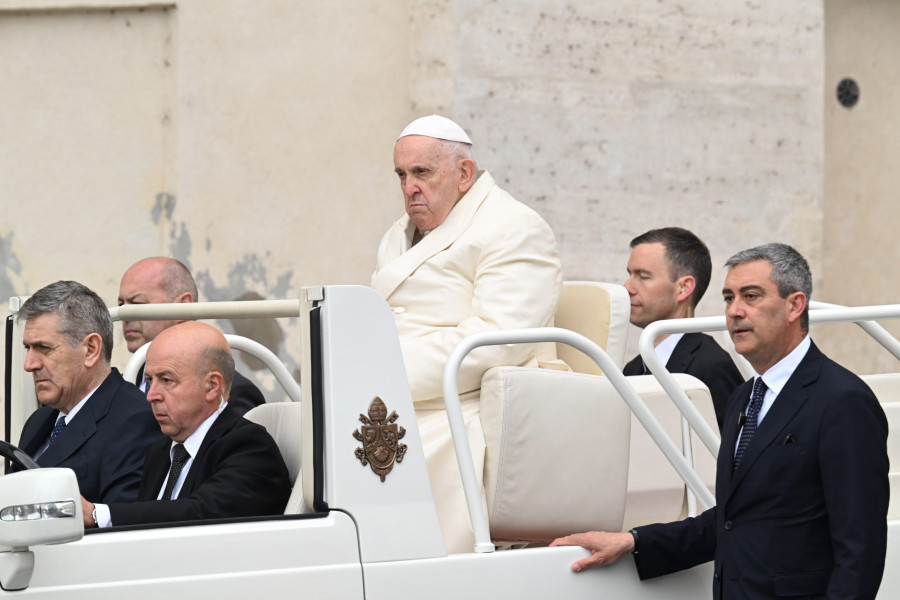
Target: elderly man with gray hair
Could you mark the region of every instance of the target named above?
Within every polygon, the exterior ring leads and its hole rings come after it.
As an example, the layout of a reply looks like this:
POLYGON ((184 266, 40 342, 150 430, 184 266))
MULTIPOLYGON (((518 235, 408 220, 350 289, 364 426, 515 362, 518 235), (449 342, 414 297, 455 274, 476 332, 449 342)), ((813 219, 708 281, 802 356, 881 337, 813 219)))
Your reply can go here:
MULTIPOLYGON (((395 315, 404 360, 441 527, 448 552, 471 552, 474 542, 442 396, 442 373, 447 357, 460 340, 475 332, 545 326, 552 323, 561 290, 561 265, 553 232, 541 216, 500 188, 488 172, 477 168, 471 156, 471 139, 457 123, 434 114, 411 122, 400 135, 394 149, 394 170, 399 179, 407 213, 390 227, 379 247, 372 287, 388 301, 395 315)), ((462 364, 458 379, 462 409, 478 478, 482 473, 485 445, 480 422, 479 394, 482 377, 489 368, 504 365, 534 365, 556 358, 554 346, 527 344, 483 347, 472 352, 462 364)))
POLYGON ((70 467, 76 474, 82 495, 95 502, 130 502, 136 500, 144 456, 150 444, 163 436, 144 395, 110 366, 113 341, 113 325, 107 308, 98 295, 80 283, 69 281, 58 281, 39 290, 24 303, 17 316, 24 323, 25 370, 32 373, 37 398, 42 405, 25 423, 18 445, 43 467, 70 467))

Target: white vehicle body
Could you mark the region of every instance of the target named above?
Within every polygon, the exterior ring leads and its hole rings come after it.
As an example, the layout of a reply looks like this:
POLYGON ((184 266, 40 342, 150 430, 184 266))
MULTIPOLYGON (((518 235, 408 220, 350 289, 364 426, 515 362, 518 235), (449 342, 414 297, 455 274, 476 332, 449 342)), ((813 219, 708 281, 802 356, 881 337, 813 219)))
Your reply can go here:
MULTIPOLYGON (((8 521, 0 520, 0 596, 79 599, 157 598, 176 594, 186 597, 263 598, 325 597, 338 599, 487 598, 560 598, 697 599, 711 596, 712 564, 640 583, 631 559, 576 575, 568 566, 587 552, 577 547, 495 550, 487 535, 487 520, 478 501, 470 508, 477 537, 474 552, 447 556, 442 542, 392 313, 371 289, 353 286, 306 288, 301 302, 240 304, 271 306, 272 316, 300 316, 303 328, 302 375, 302 483, 303 499, 312 512, 264 518, 83 531, 78 489, 71 471, 64 469, 31 470, 0 477, 0 511, 12 505, 74 501, 74 515, 55 518, 8 521), (356 451, 362 444, 353 435, 377 395, 405 430, 406 454, 383 479, 360 461, 356 451)), ((900 596, 900 575, 890 566, 900 564, 900 521, 890 521, 887 565, 879 599, 900 596)), ((676 449, 673 456, 664 448, 703 504, 708 492, 676 449)), ((163 312, 187 305, 122 306, 129 318, 167 318, 163 312)), ((26 382, 13 380, 12 389, 22 414, 35 405, 26 382)), ((637 415, 643 402, 626 391, 623 395, 637 415)), ((190 305, 195 318, 218 303, 190 305)), ((594 345, 594 353, 601 361, 604 353, 594 345)), ((20 371, 21 355, 11 358, 20 371)), ((453 432, 457 447, 467 449, 453 432)), ((626 379, 617 372, 609 379, 626 379)), ((645 423, 653 429, 652 414, 645 423)))

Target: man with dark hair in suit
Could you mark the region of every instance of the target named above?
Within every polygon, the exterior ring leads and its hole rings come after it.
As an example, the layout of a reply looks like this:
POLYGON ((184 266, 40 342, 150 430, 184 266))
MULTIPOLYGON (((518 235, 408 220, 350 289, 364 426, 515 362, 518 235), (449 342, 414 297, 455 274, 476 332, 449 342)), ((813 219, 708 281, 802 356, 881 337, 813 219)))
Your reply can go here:
POLYGON ((723 291, 729 332, 739 353, 749 361, 757 375, 737 389, 730 399, 717 463, 716 504, 697 517, 671 523, 639 527, 627 533, 590 532, 557 539, 552 545, 581 545, 593 551, 590 557, 572 563, 573 571, 612 562, 631 551, 641 580, 714 561, 713 597, 743 599, 789 597, 871 600, 877 595, 885 564, 889 494, 886 417, 873 393, 862 380, 822 354, 808 336, 808 303, 813 283, 807 262, 794 248, 781 244, 767 244, 736 254, 727 261, 728 273, 723 291))
MULTIPOLYGON (((630 323, 642 328, 658 320, 694 317, 695 308, 708 287, 711 277, 711 260, 709 251, 705 244, 690 231, 676 227, 650 230, 630 241, 632 250, 627 267, 629 276, 624 285, 630 295, 631 305, 630 323)), ((690 374, 704 383, 710 391, 719 428, 722 429, 727 400, 736 387, 744 380, 728 353, 709 336, 701 333, 663 335, 655 341, 655 352, 669 372, 690 374)), ((648 373, 639 354, 622 369, 625 375, 640 375, 648 373)))
MULTIPOLYGON (((198 302, 198 290, 195 280, 185 265, 177 260, 165 257, 153 257, 141 260, 130 267, 122 277, 118 301, 119 306, 131 304, 179 303, 198 302)), ((122 327, 128 349, 132 353, 145 344, 153 340, 160 332, 182 321, 160 320, 156 321, 122 321, 122 327)), ((260 390, 248 378, 235 371, 229 404, 241 415, 256 406, 265 403, 265 399, 260 390)), ((143 390, 147 391, 142 368, 135 383, 143 390)))
POLYGON ((37 397, 42 405, 24 424, 19 446, 43 467, 66 467, 75 472, 82 494, 94 502, 126 502, 136 500, 143 458, 150 444, 161 437, 160 431, 140 391, 122 378, 118 371, 110 366, 113 340, 113 325, 107 308, 98 295, 80 283, 60 280, 37 291, 20 308, 17 319, 25 321, 23 340, 26 352, 24 369, 32 374, 37 397))
POLYGON ((85 526, 89 527, 282 514, 292 489, 289 475, 278 447, 265 428, 241 417, 227 401, 234 372, 234 360, 224 336, 214 327, 198 322, 186 322, 168 328, 158 335, 148 352, 146 370, 149 387, 146 397, 163 433, 169 437, 151 445, 144 463, 137 503, 95 504, 82 499, 85 526))

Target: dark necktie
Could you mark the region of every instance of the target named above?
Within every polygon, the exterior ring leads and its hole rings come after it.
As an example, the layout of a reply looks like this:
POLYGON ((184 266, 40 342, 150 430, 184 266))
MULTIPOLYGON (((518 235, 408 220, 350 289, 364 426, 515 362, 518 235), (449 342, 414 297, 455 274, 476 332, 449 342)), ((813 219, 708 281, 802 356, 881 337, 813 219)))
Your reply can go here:
POLYGON ((185 464, 191 456, 182 444, 175 444, 173 451, 173 459, 170 470, 164 493, 161 500, 170 500, 176 483, 185 464))
POLYGON ((757 429, 758 423, 758 417, 767 388, 761 377, 757 377, 753 389, 751 399, 736 452, 734 457, 733 470, 737 470, 743 455, 757 429))
POLYGON ((66 420, 64 415, 60 415, 51 433, 50 438, 50 444, 52 444, 66 426, 66 420))

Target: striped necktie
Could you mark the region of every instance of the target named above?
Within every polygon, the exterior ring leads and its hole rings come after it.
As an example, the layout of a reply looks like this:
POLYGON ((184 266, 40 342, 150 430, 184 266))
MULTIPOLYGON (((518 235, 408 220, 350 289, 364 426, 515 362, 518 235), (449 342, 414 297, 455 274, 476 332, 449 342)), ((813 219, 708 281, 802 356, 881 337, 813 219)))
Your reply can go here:
POLYGON ((750 403, 746 415, 746 420, 743 427, 737 449, 734 456, 733 471, 736 471, 740 463, 744 453, 757 429, 758 423, 758 416, 762 405, 763 399, 768 388, 761 377, 757 377, 753 389, 750 403))
POLYGON ((173 459, 170 470, 164 493, 161 500, 170 500, 177 481, 185 464, 191 456, 182 444, 176 444, 173 449, 173 459))

